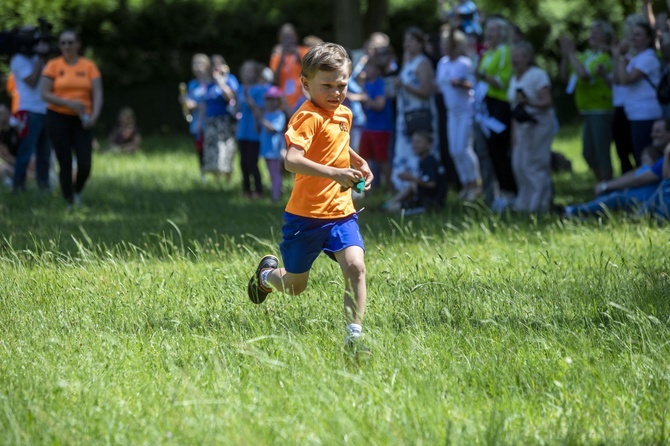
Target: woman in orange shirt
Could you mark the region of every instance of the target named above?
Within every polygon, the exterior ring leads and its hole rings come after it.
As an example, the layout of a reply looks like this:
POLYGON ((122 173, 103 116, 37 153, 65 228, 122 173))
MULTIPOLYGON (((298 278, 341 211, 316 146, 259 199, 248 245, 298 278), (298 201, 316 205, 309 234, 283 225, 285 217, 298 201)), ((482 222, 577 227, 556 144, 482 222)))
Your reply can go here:
POLYGON ((43 71, 41 89, 42 96, 47 103, 46 130, 56 154, 60 169, 59 173, 60 183, 63 195, 69 205, 80 204, 80 195, 90 174, 91 166, 93 134, 92 130, 101 112, 103 100, 102 80, 98 69, 94 62, 79 55, 81 43, 77 34, 70 29, 60 35, 59 44, 62 56, 49 61, 43 71), (72 184, 72 154, 74 150, 77 162, 77 172, 75 184, 72 184))
POLYGON ((300 80, 302 65, 301 61, 309 48, 298 45, 298 35, 293 25, 287 22, 281 26, 279 33, 279 43, 274 49, 269 62, 269 68, 273 70, 275 83, 281 89, 284 94, 285 100, 288 107, 289 115, 293 113, 298 105, 303 95, 300 80))

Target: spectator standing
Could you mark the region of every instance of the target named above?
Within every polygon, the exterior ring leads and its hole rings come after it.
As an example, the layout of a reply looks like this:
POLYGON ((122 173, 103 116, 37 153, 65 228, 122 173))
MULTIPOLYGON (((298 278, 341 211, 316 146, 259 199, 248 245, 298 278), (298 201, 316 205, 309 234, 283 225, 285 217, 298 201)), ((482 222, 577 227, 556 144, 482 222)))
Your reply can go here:
POLYGON ((625 57, 628 50, 628 42, 624 41, 612 48, 614 80, 624 86, 624 110, 629 121, 631 130, 633 153, 637 165, 640 165, 640 159, 641 151, 651 143, 650 136, 653 122, 662 116, 662 110, 656 95, 656 89, 660 81, 661 73, 661 67, 660 62, 655 52, 655 31, 646 23, 636 23, 631 30, 630 45, 635 55, 627 64, 625 57))
POLYGON ((40 41, 32 49, 32 54, 17 53, 11 58, 10 66, 18 99, 17 111, 15 115, 20 122, 19 134, 20 142, 16 156, 15 169, 13 180, 13 192, 20 192, 25 190, 26 175, 31 159, 34 153, 36 162, 36 172, 38 187, 43 190, 50 190, 49 178, 51 147, 45 131, 45 121, 47 105, 41 95, 39 84, 43 67, 44 68, 49 47, 48 43, 40 41))
POLYGON ((467 35, 478 36, 482 35, 482 29, 480 23, 479 11, 475 2, 468 0, 457 0, 457 3, 452 0, 438 0, 439 15, 443 22, 449 22, 456 18, 460 30, 467 35))
POLYGON ((363 86, 351 75, 348 85, 347 97, 345 100, 344 105, 352 111, 353 117, 352 127, 350 130, 350 143, 352 148, 357 152, 359 151, 360 140, 367 120, 365 111, 362 102, 365 97, 363 86))
MULTIPOLYGON (((407 128, 405 117, 406 112, 418 110, 428 110, 431 116, 430 121, 433 134, 437 135, 437 116, 433 99, 435 74, 433 66, 430 60, 424 53, 424 33, 419 27, 410 27, 405 31, 403 41, 403 61, 401 69, 396 81, 398 91, 396 99, 397 110, 394 152, 392 168, 392 182, 396 190, 403 190, 407 184, 397 175, 406 172, 418 176, 419 159, 412 149, 411 135, 407 128)), ((438 152, 436 145, 437 137, 432 137, 433 144, 432 153, 437 154, 438 152)))
POLYGON ((562 55, 561 66, 561 75, 568 83, 566 89, 567 93, 575 95, 575 102, 583 120, 582 139, 582 145, 583 155, 587 163, 599 182, 608 180, 612 178, 611 150, 613 117, 612 92, 608 79, 612 66, 609 48, 613 35, 613 29, 608 22, 597 20, 591 25, 588 43, 589 47, 584 53, 577 55, 575 48, 575 44, 573 40, 566 37, 561 38, 560 42, 562 55))
POLYGON ((452 26, 449 31, 441 35, 441 45, 445 54, 440 60, 437 67, 435 83, 441 91, 447 111, 447 133, 449 152, 452 159, 462 187, 460 197, 468 201, 475 200, 481 193, 479 167, 478 160, 473 148, 473 72, 472 61, 466 54, 467 42, 465 34, 452 26))
POLYGON ((363 130, 359 147, 359 154, 365 159, 376 164, 381 171, 382 182, 388 193, 392 191, 391 176, 389 161, 389 154, 394 125, 391 100, 385 95, 385 83, 382 75, 386 67, 386 59, 374 55, 366 64, 364 70, 365 76, 363 104, 366 116, 366 122, 363 130))
POLYGON ((204 116, 200 116, 200 104, 203 100, 208 86, 212 81, 211 72, 211 63, 210 58, 206 55, 201 53, 193 54, 191 65, 194 78, 188 82, 185 90, 180 93, 179 100, 182 105, 189 127, 189 132, 193 138, 199 161, 200 168, 203 181, 204 181, 203 158, 203 137, 202 130, 204 127, 204 116))
MULTIPOLYGON (((612 133, 613 141, 615 145, 617 156, 620 162, 621 172, 624 173, 633 169, 634 162, 633 155, 633 147, 630 122, 627 117, 624 108, 624 99, 626 87, 619 82, 614 74, 614 62, 613 60, 612 72, 609 77, 612 90, 612 98, 614 110, 612 133)), ((643 20, 640 14, 633 14, 626 17, 623 28, 623 41, 629 41, 632 30, 635 24, 643 20)), ((628 51, 621 55, 627 64, 634 55, 631 51, 630 45, 628 45, 628 51)))
POLYGON ((237 94, 239 111, 236 132, 237 145, 240 153, 240 164, 242 175, 243 194, 249 198, 257 198, 262 195, 263 187, 258 162, 260 147, 260 124, 254 111, 257 108, 264 108, 264 95, 270 86, 262 81, 261 75, 262 65, 256 61, 248 60, 241 65, 240 76, 241 83, 237 94))
POLYGON ((476 73, 477 83, 475 92, 477 100, 484 101, 479 103, 480 111, 476 118, 479 124, 476 149, 480 164, 485 199, 488 204, 492 203, 497 194, 495 187, 496 180, 500 193, 507 199, 516 194, 517 188, 511 165, 511 109, 507 97, 507 91, 512 73, 510 45, 510 25, 506 20, 496 17, 487 19, 484 31, 484 42, 486 49, 480 60, 476 73))
POLYGON ((61 56, 49 61, 43 71, 41 86, 42 97, 47 101, 46 130, 50 140, 53 145, 60 168, 59 175, 61 189, 64 197, 69 206, 80 203, 82 192, 91 172, 93 134, 92 130, 102 110, 103 98, 102 80, 98 68, 94 62, 79 55, 81 44, 78 36, 73 30, 63 31, 59 38, 61 56), (73 150, 77 160, 77 171, 75 184, 73 186, 72 170, 73 150))
POLYGON ((276 86, 272 86, 265 92, 265 104, 264 111, 260 117, 261 130, 260 139, 260 150, 261 156, 265 159, 271 182, 271 198, 274 203, 281 199, 282 191, 282 180, 284 151, 284 132, 286 128, 286 116, 284 112, 281 108, 281 103, 283 99, 283 95, 280 89, 276 86))
POLYGON ((212 70, 212 80, 207 86, 199 106, 200 123, 203 127, 203 150, 202 173, 210 172, 218 176, 222 174, 227 181, 231 179, 235 150, 235 124, 234 107, 236 103, 236 93, 239 89, 239 83, 236 77, 230 72, 229 68, 222 59, 218 63, 214 55, 211 60, 212 70))
POLYGON ((514 210, 521 212, 540 213, 548 211, 550 207, 552 196, 551 169, 551 147, 556 128, 551 91, 551 82, 547 72, 533 64, 534 52, 531 43, 523 41, 514 45, 511 57, 514 73, 511 79, 508 91, 508 99, 514 108, 512 113, 513 119, 513 134, 512 167, 518 187, 518 192, 514 205, 514 210))
POLYGON ((288 108, 292 113, 303 96, 300 80, 301 69, 302 69, 301 61, 308 49, 307 47, 298 45, 298 34, 293 24, 289 23, 285 23, 280 28, 278 36, 279 43, 274 49, 270 58, 269 67, 273 70, 275 84, 281 89, 284 95, 288 108))

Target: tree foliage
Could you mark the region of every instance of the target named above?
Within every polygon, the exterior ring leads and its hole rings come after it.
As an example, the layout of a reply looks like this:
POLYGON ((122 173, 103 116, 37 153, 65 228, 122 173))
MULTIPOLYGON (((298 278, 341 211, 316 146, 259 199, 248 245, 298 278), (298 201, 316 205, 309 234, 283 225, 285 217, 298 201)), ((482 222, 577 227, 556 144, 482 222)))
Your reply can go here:
MULTIPOLYGON (((438 35, 439 25, 435 0, 345 0, 334 2, 327 0, 170 0, 5 0, 0 11, 0 29, 8 29, 25 24, 35 24, 39 16, 53 22, 56 31, 71 27, 80 32, 87 54, 97 62, 103 73, 106 88, 119 95, 142 86, 170 85, 190 77, 190 57, 197 52, 223 54, 235 72, 246 58, 265 62, 277 40, 276 32, 283 22, 293 22, 302 36, 313 34, 327 40, 337 41, 350 48, 358 48, 369 33, 381 30, 389 34, 395 47, 400 50, 403 30, 409 25, 418 25, 430 34, 438 35)), ((625 16, 641 8, 638 0, 579 0, 510 2, 501 0, 477 0, 479 7, 487 14, 501 14, 519 25, 538 52, 540 62, 550 73, 555 72, 558 56, 556 41, 559 35, 567 32, 583 43, 590 21, 595 18, 604 18, 616 25, 621 24, 625 16)), ((654 5, 659 12, 665 7, 664 1, 654 5)), ((175 96, 171 90, 170 101, 175 96)))

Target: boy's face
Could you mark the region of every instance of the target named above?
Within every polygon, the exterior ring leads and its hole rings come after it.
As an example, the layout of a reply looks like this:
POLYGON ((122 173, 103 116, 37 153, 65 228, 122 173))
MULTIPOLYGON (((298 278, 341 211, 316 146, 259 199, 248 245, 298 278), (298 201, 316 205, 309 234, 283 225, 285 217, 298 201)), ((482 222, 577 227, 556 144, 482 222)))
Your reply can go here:
POLYGON ((431 144, 429 140, 424 136, 418 133, 412 135, 411 144, 412 142, 412 148, 414 152, 417 156, 422 156, 430 151, 431 144))
POLYGON ((319 107, 329 111, 334 111, 341 105, 346 96, 348 83, 350 75, 349 66, 346 65, 334 71, 317 71, 315 75, 310 79, 303 77, 301 79, 303 87, 310 97, 312 102, 319 107))

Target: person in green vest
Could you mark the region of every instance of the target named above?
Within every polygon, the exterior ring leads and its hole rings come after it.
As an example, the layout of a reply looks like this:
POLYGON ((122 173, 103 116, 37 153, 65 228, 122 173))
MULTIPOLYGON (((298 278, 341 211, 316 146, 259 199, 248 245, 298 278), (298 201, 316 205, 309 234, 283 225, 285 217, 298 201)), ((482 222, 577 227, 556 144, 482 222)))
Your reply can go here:
MULTIPOLYGON (((480 60, 476 73, 477 82, 476 92, 485 90, 484 104, 484 111, 488 116, 477 121, 481 124, 479 131, 483 131, 492 169, 495 174, 500 193, 496 199, 510 199, 517 193, 517 187, 511 165, 511 109, 507 97, 507 91, 512 73, 510 42, 511 36, 511 28, 508 21, 499 17, 491 17, 486 22, 484 33, 484 42, 486 49, 480 60), (485 128, 490 118, 498 121, 498 126, 485 128)), ((491 175, 483 170, 487 168, 487 162, 482 162, 482 178, 485 195, 490 196, 491 184, 491 175)), ((479 150, 477 155, 481 158, 479 150)))
POLYGON ((598 182, 609 181, 612 177, 611 146, 613 113, 612 90, 607 78, 612 70, 612 61, 609 49, 613 36, 613 29, 610 23, 600 20, 591 23, 587 49, 581 53, 576 52, 574 39, 564 36, 559 39, 562 56, 560 70, 561 78, 567 82, 566 92, 574 95, 576 105, 583 119, 582 142, 582 153, 589 167, 594 174, 598 182))

